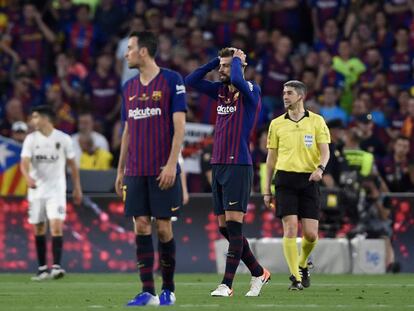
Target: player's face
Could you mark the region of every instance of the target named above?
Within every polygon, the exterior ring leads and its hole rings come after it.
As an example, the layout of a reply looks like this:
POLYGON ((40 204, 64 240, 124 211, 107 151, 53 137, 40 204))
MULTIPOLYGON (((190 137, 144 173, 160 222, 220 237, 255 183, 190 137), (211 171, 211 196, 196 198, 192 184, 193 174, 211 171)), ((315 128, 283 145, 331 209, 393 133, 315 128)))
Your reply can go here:
POLYGON ((219 77, 220 81, 226 84, 230 84, 230 73, 232 57, 221 57, 220 60, 219 73, 219 77))
POLYGON ((42 115, 37 112, 33 112, 32 114, 31 123, 32 123, 35 130, 39 130, 39 129, 43 128, 47 121, 47 117, 46 117, 42 115))
POLYGON ((303 96, 299 95, 295 89, 291 87, 284 87, 283 92, 283 97, 284 105, 285 109, 294 110, 297 106, 297 104, 301 101, 302 97, 303 96))
POLYGON ((140 53, 140 48, 139 50, 138 42, 136 37, 130 37, 128 41, 127 51, 125 55, 128 65, 129 68, 139 68, 140 64, 141 64, 142 60, 140 53))

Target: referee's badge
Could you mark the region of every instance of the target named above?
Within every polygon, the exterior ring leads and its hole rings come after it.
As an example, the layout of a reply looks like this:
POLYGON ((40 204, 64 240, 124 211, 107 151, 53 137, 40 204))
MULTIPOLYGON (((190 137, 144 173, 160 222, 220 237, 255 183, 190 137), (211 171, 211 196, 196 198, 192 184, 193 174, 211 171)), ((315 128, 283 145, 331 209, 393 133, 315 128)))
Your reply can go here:
POLYGON ((313 141, 313 135, 304 135, 304 142, 306 147, 308 148, 312 147, 313 141))

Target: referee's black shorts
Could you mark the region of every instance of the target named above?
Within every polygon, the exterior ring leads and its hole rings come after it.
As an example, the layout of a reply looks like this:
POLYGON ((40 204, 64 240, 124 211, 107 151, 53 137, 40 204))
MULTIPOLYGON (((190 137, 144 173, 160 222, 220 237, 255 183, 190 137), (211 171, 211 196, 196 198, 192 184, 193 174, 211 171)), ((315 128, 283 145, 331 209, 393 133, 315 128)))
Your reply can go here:
POLYGON ((299 218, 307 218, 319 220, 320 202, 320 194, 319 183, 309 180, 311 173, 300 173, 283 171, 277 170, 274 181, 275 185, 276 211, 276 215, 281 218, 288 215, 298 215, 299 218))

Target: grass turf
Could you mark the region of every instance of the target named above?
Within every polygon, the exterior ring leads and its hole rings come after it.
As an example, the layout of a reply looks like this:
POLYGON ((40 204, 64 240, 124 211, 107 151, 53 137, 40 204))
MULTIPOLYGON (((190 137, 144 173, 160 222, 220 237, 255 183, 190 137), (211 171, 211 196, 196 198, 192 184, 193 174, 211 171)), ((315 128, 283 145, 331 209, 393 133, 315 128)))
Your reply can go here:
MULTIPOLYGON (((234 285, 235 296, 228 298, 222 298, 210 297, 209 292, 215 288, 221 279, 220 275, 210 274, 178 274, 176 278, 176 286, 177 304, 172 307, 160 307, 167 310, 230 310, 234 311, 245 310, 384 310, 398 311, 403 310, 414 310, 414 276, 406 274, 394 275, 357 276, 353 275, 312 275, 312 283, 311 287, 300 292, 291 292, 287 290, 289 283, 287 275, 273 275, 271 283, 264 286, 261 297, 243 297, 249 286, 249 275, 237 275, 234 285)), ((137 274, 69 274, 63 279, 38 282, 30 281, 30 274, 0 274, 0 310, 127 310, 131 308, 124 308, 125 303, 139 291, 140 287, 137 274)), ((162 282, 158 276, 156 282, 158 286, 162 282)))

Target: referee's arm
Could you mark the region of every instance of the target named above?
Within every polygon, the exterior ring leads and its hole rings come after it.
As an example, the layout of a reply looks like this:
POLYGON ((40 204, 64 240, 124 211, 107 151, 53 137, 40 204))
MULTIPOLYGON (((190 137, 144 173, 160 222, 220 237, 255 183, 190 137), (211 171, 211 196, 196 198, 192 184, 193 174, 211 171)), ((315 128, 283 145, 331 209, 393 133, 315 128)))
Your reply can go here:
POLYGON ((320 152, 320 162, 318 168, 313 172, 309 178, 309 181, 314 181, 318 182, 322 179, 322 175, 325 170, 320 168, 321 165, 324 169, 325 168, 329 160, 330 154, 329 148, 329 144, 327 143, 318 143, 318 147, 320 152))
POLYGON ((271 192, 271 184, 274 172, 275 166, 277 161, 278 153, 277 149, 271 148, 269 148, 268 151, 266 162, 266 181, 264 197, 264 203, 267 208, 273 208, 273 206, 271 206, 272 193, 271 192))

